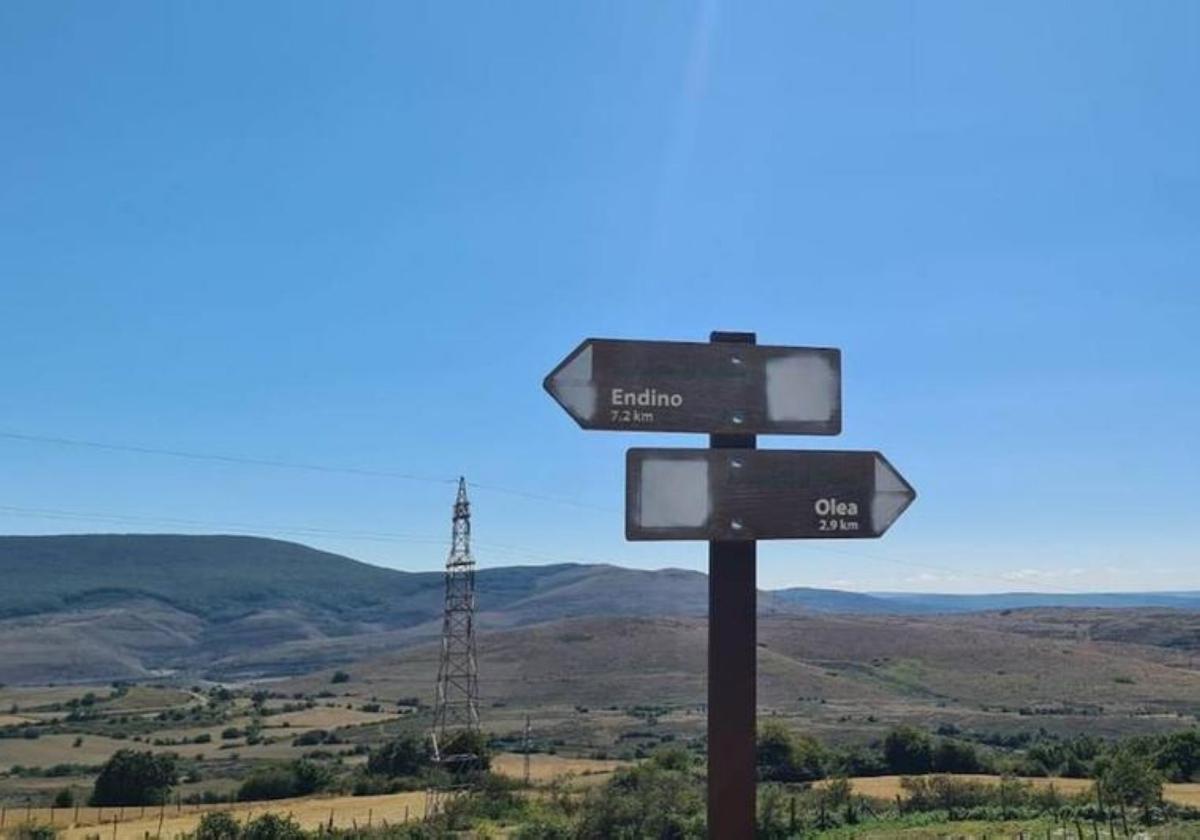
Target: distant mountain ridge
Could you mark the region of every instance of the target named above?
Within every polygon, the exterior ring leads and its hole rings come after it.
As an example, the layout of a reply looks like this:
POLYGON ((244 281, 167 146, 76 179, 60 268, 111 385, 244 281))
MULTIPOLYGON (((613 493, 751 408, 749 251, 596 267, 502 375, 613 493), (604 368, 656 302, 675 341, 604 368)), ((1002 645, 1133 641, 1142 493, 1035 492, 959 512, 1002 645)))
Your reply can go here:
MULTIPOLYGON (((161 671, 249 676, 302 672, 420 643, 434 638, 439 630, 443 580, 440 572, 414 573, 382 568, 291 542, 246 536, 110 535, 0 536, 0 682, 71 681, 144 677, 161 671)), ((584 617, 701 618, 707 613, 707 578, 703 573, 676 569, 645 571, 606 565, 559 564, 481 569, 477 574, 480 628, 495 630, 584 617)), ((1015 593, 1002 595, 870 594, 806 588, 759 592, 760 614, 912 615, 1053 606, 1166 607, 1200 610, 1200 593, 1103 594, 1092 596, 1061 596, 1015 593)))
POLYGON ((1200 610, 1200 591, 1109 593, 1051 593, 1017 592, 982 594, 959 594, 884 592, 863 593, 807 588, 772 589, 772 595, 781 602, 818 612, 881 615, 906 615, 981 612, 1001 610, 1047 608, 1134 608, 1155 607, 1200 610))

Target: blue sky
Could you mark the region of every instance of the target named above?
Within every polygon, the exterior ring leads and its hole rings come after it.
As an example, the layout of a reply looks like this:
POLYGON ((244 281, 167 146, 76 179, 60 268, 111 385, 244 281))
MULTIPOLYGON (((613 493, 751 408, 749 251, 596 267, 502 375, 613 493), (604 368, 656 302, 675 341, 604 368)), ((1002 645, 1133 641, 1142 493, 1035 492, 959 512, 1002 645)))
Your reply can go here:
POLYGON ((523 3, 29 3, 0 5, 0 532, 241 531, 284 536, 400 569, 436 569, 444 560, 454 475, 472 480, 479 562, 488 565, 568 559, 703 568, 702 543, 628 544, 622 538, 623 449, 631 445, 704 445, 700 437, 581 432, 541 390, 541 378, 584 336, 703 340, 711 329, 757 330, 762 342, 843 348, 845 432, 839 439, 762 439, 763 447, 880 448, 919 489, 920 499, 881 542, 774 543, 760 548, 761 584, 948 591, 1200 588, 1196 494, 1200 441, 1200 111, 1200 5, 1193 3, 523 3), (13 434, 378 471, 378 476, 196 459, 22 439, 13 434))

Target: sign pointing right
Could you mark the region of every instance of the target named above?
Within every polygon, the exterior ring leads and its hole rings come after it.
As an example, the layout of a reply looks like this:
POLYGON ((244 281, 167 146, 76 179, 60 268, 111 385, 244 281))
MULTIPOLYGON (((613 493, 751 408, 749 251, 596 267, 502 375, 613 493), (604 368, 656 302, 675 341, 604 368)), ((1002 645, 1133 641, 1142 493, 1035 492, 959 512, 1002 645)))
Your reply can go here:
POLYGON ((634 448, 627 452, 626 535, 628 540, 685 540, 744 541, 768 539, 821 539, 876 538, 882 535, 916 497, 915 491, 879 452, 847 451, 634 448))

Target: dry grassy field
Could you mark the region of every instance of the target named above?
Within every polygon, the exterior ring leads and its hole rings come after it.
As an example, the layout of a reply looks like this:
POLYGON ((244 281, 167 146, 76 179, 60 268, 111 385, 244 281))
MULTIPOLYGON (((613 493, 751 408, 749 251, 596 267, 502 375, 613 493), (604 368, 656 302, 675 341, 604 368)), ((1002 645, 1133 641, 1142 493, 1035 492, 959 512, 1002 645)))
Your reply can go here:
MULTIPOLYGON (((850 779, 856 794, 878 799, 893 800, 898 796, 905 797, 901 782, 902 776, 861 777, 850 779)), ((1092 780, 1067 778, 1025 778, 1021 780, 1042 787, 1048 787, 1052 785, 1065 794, 1071 795, 1091 791, 1092 780)), ((1189 784, 1168 784, 1164 786, 1164 798, 1182 805, 1200 806, 1200 782, 1189 784)), ((999 776, 952 774, 956 779, 998 784, 1000 780, 999 776)))
MULTIPOLYGON (((98 765, 103 763, 118 749, 131 746, 129 742, 96 735, 83 736, 79 747, 74 746, 77 736, 66 734, 50 734, 32 740, 20 738, 4 740, 0 746, 0 770, 6 771, 17 765, 28 767, 45 767, 62 764, 98 765)), ((152 747, 141 747, 148 749, 156 749, 152 747)))
MULTIPOLYGON (((613 760, 602 760, 571 758, 542 754, 531 754, 530 759, 530 780, 535 783, 543 783, 570 777, 582 782, 599 782, 608 778, 614 771, 629 763, 613 760)), ((492 768, 498 773, 517 779, 523 778, 524 768, 524 755, 507 753, 498 755, 493 759, 492 768)))
MULTIPOLYGON (((99 834, 102 840, 145 840, 145 836, 170 838, 193 831, 205 812, 229 810, 240 822, 267 812, 289 815, 305 828, 312 829, 332 823, 336 828, 398 823, 424 818, 425 793, 420 791, 380 796, 354 797, 318 797, 225 805, 169 805, 162 808, 11 808, 3 809, 0 828, 10 828, 22 824, 53 825, 60 828, 62 840, 82 840, 99 834)), ((560 779, 569 780, 573 786, 587 787, 607 779, 623 762, 580 759, 538 754, 530 756, 530 778, 536 783, 545 783, 560 779)), ((499 754, 492 764, 497 772, 516 778, 523 778, 524 756, 515 754, 499 754)))
POLYGON ((290 816, 306 829, 314 829, 332 823, 334 827, 351 828, 358 826, 401 823, 407 820, 418 820, 424 817, 425 792, 410 792, 385 796, 312 798, 226 805, 114 809, 81 808, 77 813, 74 809, 34 809, 28 813, 23 809, 9 809, 5 817, 6 829, 25 823, 57 826, 62 840, 81 840, 98 835, 104 840, 145 840, 146 836, 170 838, 194 831, 204 813, 215 811, 228 811, 241 822, 268 812, 290 816))

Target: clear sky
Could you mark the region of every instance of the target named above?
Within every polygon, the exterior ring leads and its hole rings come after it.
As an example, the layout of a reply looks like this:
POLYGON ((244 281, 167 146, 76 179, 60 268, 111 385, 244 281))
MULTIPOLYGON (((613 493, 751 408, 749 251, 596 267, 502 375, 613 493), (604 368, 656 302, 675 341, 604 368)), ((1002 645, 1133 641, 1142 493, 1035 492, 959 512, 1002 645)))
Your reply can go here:
POLYGON ((921 494, 883 541, 766 544, 760 551, 762 584, 949 591, 1200 588, 1197 474, 1200 469, 1200 4, 1103 2, 479 3, 15 2, 0 4, 0 524, 5 533, 96 531, 249 532, 282 536, 402 569, 435 569, 444 561, 455 475, 471 480, 480 564, 595 559, 640 567, 704 567, 704 544, 623 542, 623 449, 631 445, 703 445, 703 438, 580 431, 540 388, 543 376, 585 336, 704 340, 711 329, 756 330, 762 342, 843 348, 845 432, 840 438, 763 439, 771 447, 880 448, 921 494), (308 470, 19 439, 13 434, 373 471, 308 470))

